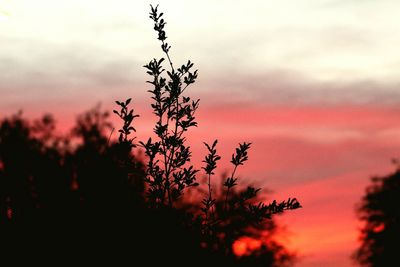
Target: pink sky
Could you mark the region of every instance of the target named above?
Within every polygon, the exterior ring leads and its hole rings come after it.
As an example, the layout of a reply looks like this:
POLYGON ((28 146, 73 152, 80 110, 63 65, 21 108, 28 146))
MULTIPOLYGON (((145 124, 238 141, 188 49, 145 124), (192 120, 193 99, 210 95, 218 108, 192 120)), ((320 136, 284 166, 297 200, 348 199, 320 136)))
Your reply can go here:
POLYGON ((397 139, 399 132, 398 121, 400 117, 400 109, 366 106, 361 107, 347 106, 325 108, 317 107, 254 107, 237 108, 230 106, 223 107, 222 111, 209 109, 200 111, 199 119, 203 117, 198 131, 207 141, 220 134, 222 153, 228 161, 230 153, 237 142, 244 140, 253 141, 249 164, 239 173, 243 181, 251 182, 255 177, 257 186, 265 186, 274 191, 271 197, 280 199, 296 196, 302 203, 305 208, 280 216, 279 220, 288 227, 288 246, 300 252, 302 260, 297 266, 353 266, 349 258, 357 246, 358 230, 359 225, 354 212, 357 203, 363 194, 371 176, 385 174, 392 170, 390 159, 399 155, 400 143, 397 139))
MULTIPOLYGON (((193 129, 188 141, 193 149, 193 163, 199 167, 206 151, 202 143, 219 139, 219 152, 222 158, 218 174, 229 170, 229 159, 238 142, 247 141, 253 143, 250 153, 250 160, 244 167, 239 169, 238 174, 243 184, 249 183, 273 191, 266 197, 282 200, 288 197, 296 197, 301 201, 303 208, 278 217, 279 221, 286 229, 282 238, 289 248, 299 253, 300 261, 296 266, 306 267, 329 266, 353 266, 349 256, 357 248, 358 229, 360 225, 355 216, 355 208, 363 194, 370 177, 374 175, 383 175, 393 170, 390 160, 399 155, 400 143, 397 137, 400 130, 397 123, 400 118, 400 108, 394 107, 356 106, 349 105, 330 107, 304 106, 273 106, 259 105, 235 107, 237 105, 209 106, 205 104, 198 112, 199 128, 193 129)), ((154 121, 149 108, 138 104, 138 111, 142 115, 137 121, 138 138, 143 140, 151 134, 152 125, 154 121)), ((60 118, 61 129, 68 129, 68 124, 63 126, 62 122, 71 122, 75 119, 72 114, 64 115, 55 107, 52 111, 60 118)), ((201 103, 207 102, 207 98, 203 96, 201 103)))
MULTIPOLYGON (((354 211, 372 175, 385 175, 392 170, 391 159, 400 155, 400 88, 400 56, 397 49, 400 45, 398 12, 400 5, 398 1, 319 0, 245 1, 173 1, 159 1, 167 19, 167 34, 172 45, 172 56, 180 64, 190 58, 200 70, 199 80, 190 91, 191 96, 201 98, 198 116, 199 127, 193 130, 189 139, 194 152, 194 164, 200 164, 205 152, 202 142, 218 139, 223 172, 237 143, 245 141, 252 142, 249 162, 239 173, 241 179, 272 190, 271 198, 298 197, 304 208, 278 217, 282 224, 287 226, 287 245, 301 254, 301 260, 295 267, 343 267, 354 266, 349 257, 357 246, 358 224, 354 211)), ((125 0, 108 1, 98 0, 95 7, 88 1, 12 0, 0 2, 0 93, 0 117, 11 114, 22 108, 29 118, 37 117, 46 112, 51 112, 58 118, 60 131, 65 131, 73 122, 76 115, 100 102, 111 111, 114 101, 133 97, 133 103, 141 117, 137 121, 139 139, 150 135, 153 124, 145 81, 147 77, 142 66, 154 57, 162 56, 148 17, 148 3, 125 0)))

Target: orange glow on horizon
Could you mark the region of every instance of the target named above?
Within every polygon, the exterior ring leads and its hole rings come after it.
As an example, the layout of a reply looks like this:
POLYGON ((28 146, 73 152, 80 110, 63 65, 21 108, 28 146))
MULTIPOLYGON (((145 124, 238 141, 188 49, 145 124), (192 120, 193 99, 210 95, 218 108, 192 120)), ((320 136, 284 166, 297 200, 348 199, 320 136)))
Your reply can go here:
POLYGON ((233 247, 233 251, 235 255, 240 257, 243 256, 249 255, 254 251, 258 249, 262 246, 262 241, 260 240, 249 237, 242 237, 240 238, 234 242, 233 247))

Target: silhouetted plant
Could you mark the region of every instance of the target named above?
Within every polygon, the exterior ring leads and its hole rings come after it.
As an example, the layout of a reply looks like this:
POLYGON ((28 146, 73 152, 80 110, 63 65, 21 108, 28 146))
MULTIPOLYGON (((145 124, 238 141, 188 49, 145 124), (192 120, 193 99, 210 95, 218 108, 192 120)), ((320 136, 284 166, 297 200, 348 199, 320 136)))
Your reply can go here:
MULTIPOLYGON (((236 266, 290 266, 294 261, 296 255, 287 250, 284 245, 275 240, 276 233, 280 230, 273 218, 263 219, 259 220, 259 217, 252 217, 250 213, 244 208, 235 206, 227 212, 224 210, 226 190, 224 186, 214 187, 215 203, 213 217, 213 222, 205 228, 211 230, 207 231, 203 231, 202 240, 207 247, 216 253, 222 255, 226 258, 232 258, 236 266), (236 255, 235 247, 238 242, 246 242, 240 240, 249 238, 253 240, 257 240, 259 247, 254 247, 243 254, 236 255)), ((261 198, 258 193, 254 193, 252 187, 242 188, 238 187, 233 187, 230 193, 231 200, 234 201, 246 199, 247 205, 257 205, 261 198)))
MULTIPOLYGON (((170 69, 166 71, 163 67, 164 58, 151 60, 145 67, 152 80, 146 81, 154 87, 149 91, 152 95, 153 102, 151 106, 157 119, 154 129, 157 139, 150 138, 145 142, 138 142, 144 149, 148 159, 146 169, 147 198, 151 208, 174 207, 174 203, 182 196, 185 189, 199 185, 196 181, 196 176, 199 171, 189 164, 191 157, 190 147, 186 145, 186 139, 185 135, 191 127, 198 126, 194 116, 199 104, 199 100, 192 100, 183 94, 189 85, 195 83, 198 75, 197 70, 191 71, 193 64, 190 60, 176 70, 169 54, 171 46, 166 42, 165 21, 162 13, 158 13, 158 7, 151 6, 150 18, 154 21, 154 28, 161 43, 161 49, 165 53, 170 69)), ((252 143, 240 143, 231 159, 233 170, 230 176, 226 178, 223 184, 225 190, 223 195, 219 195, 220 200, 213 196, 211 177, 217 167, 217 163, 221 158, 216 151, 217 139, 211 145, 204 143, 209 153, 203 161, 206 165, 202 168, 207 176, 207 181, 208 192, 206 197, 201 200, 203 216, 190 217, 200 224, 185 223, 192 225, 199 225, 203 240, 208 248, 223 251, 224 255, 232 254, 232 245, 235 239, 239 238, 244 232, 238 230, 251 228, 261 224, 266 219, 270 219, 273 214, 280 213, 286 210, 296 209, 302 207, 295 197, 279 203, 275 200, 269 204, 261 202, 254 202, 260 189, 249 186, 238 194, 233 191, 238 184, 236 174, 237 168, 248 160, 248 151, 252 143)), ((120 134, 125 134, 123 138, 119 137, 121 142, 127 139, 131 144, 133 139, 129 139, 124 128, 130 127, 131 120, 126 121, 118 112, 114 110, 125 122, 120 134)), ((124 102, 116 102, 127 111, 130 99, 124 102)))
POLYGON ((207 149, 209 153, 205 158, 206 166, 203 168, 208 176, 208 197, 202 200, 202 209, 205 215, 203 219, 203 237, 205 242, 209 247, 223 251, 228 255, 233 255, 232 247, 234 242, 241 237, 248 235, 252 232, 251 229, 257 229, 261 231, 264 225, 265 219, 270 219, 273 214, 280 213, 285 210, 296 209, 301 207, 299 202, 295 198, 280 202, 274 201, 269 204, 265 204, 259 201, 258 193, 262 189, 249 186, 244 189, 242 188, 238 191, 234 191, 237 185, 238 179, 235 175, 238 167, 248 160, 248 150, 251 144, 247 143, 240 144, 231 158, 231 162, 233 166, 233 171, 224 181, 220 192, 213 198, 211 193, 213 190, 211 184, 211 175, 217 167, 216 161, 222 159, 217 155, 216 147, 217 139, 211 146, 205 143, 207 149))
MULTIPOLYGON (((157 7, 151 7, 150 17, 154 22, 154 28, 158 34, 158 38, 162 43, 161 47, 167 58, 171 69, 166 72, 167 79, 163 77, 165 70, 162 65, 164 58, 158 60, 154 59, 144 66, 147 70, 147 72, 152 78, 149 82, 154 88, 148 91, 152 94, 153 103, 151 106, 158 120, 155 126, 154 131, 157 137, 157 141, 150 138, 145 142, 139 142, 141 146, 145 149, 145 153, 148 157, 146 182, 148 186, 148 199, 151 205, 155 207, 161 207, 165 206, 172 207, 174 202, 180 197, 186 187, 197 186, 196 179, 197 170, 192 166, 185 166, 190 162, 191 154, 190 147, 186 145, 185 133, 190 128, 197 125, 194 116, 199 104, 199 100, 191 101, 190 97, 186 97, 182 94, 190 84, 194 83, 197 77, 197 70, 191 71, 193 64, 189 61, 176 70, 174 68, 169 53, 170 47, 166 40, 167 38, 164 29, 166 22, 161 18, 163 14, 158 14, 157 7)), ((125 101, 124 105, 128 105, 130 101, 125 101)), ((125 129, 121 129, 125 133, 125 129)))
POLYGON ((123 123, 124 123, 122 127, 118 132, 120 133, 119 138, 119 143, 126 144, 128 147, 130 149, 137 146, 133 142, 135 138, 129 139, 128 137, 131 133, 132 131, 136 131, 134 127, 132 125, 133 120, 138 117, 140 116, 132 113, 134 113, 134 109, 128 109, 128 106, 131 101, 131 97, 124 102, 122 102, 116 101, 116 102, 120 107, 120 111, 114 110, 112 111, 116 114, 122 119, 123 123))
POLYGON ((400 240, 400 209, 398 205, 400 202, 400 164, 393 173, 383 177, 373 177, 370 185, 366 188, 366 192, 357 211, 359 218, 364 224, 361 230, 361 245, 352 257, 362 266, 379 267, 400 266, 400 259, 398 255, 398 243, 400 240))
POLYGON ((217 154, 216 146, 218 141, 216 139, 211 146, 204 142, 205 147, 206 146, 209 153, 203 161, 207 165, 203 168, 207 176, 207 181, 208 193, 207 197, 202 200, 203 205, 202 210, 204 212, 205 216, 204 222, 205 226, 205 232, 209 235, 210 227, 215 219, 214 215, 214 206, 216 202, 215 197, 214 199, 212 193, 213 191, 211 181, 211 176, 214 175, 214 171, 217 167, 217 161, 222 158, 217 154))

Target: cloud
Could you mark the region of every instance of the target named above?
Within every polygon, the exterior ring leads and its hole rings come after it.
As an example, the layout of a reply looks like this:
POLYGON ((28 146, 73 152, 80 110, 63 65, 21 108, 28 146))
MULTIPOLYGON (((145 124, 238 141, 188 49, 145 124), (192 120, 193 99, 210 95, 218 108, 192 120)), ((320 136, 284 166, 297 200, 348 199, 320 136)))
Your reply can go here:
MULTIPOLYGON (((258 75, 252 74, 244 75, 240 73, 234 73, 223 74, 218 77, 213 76, 207 80, 207 74, 204 82, 200 80, 197 91, 203 91, 204 100, 206 98, 206 94, 215 95, 213 99, 227 103, 252 103, 270 105, 284 105, 290 103, 296 105, 345 105, 349 104, 362 105, 397 105, 400 101, 400 82, 380 82, 373 80, 339 81, 319 81, 314 78, 305 76, 300 73, 289 70, 281 70, 266 72, 258 75)), ((207 101, 217 102, 209 99, 207 101)))
MULTIPOLYGON (((185 3, 173 1, 164 6, 168 21, 167 32, 173 47, 171 52, 177 65, 190 57, 200 69, 199 79, 192 91, 194 96, 203 97, 202 105, 227 104, 231 103, 277 105, 335 105, 344 104, 367 105, 398 105, 400 95, 398 73, 399 60, 396 53, 399 42, 393 22, 396 2, 387 1, 376 5, 373 17, 364 6, 350 5, 351 9, 338 5, 333 9, 321 5, 321 1, 279 1, 260 1, 256 7, 244 1, 232 6, 226 1, 214 4, 212 9, 208 8, 211 2, 185 3)), ((51 99, 60 103, 78 98, 77 105, 90 101, 95 102, 133 95, 141 99, 146 95, 146 76, 142 67, 150 58, 163 56, 147 16, 148 4, 120 0, 110 5, 109 1, 100 1, 95 5, 78 1, 73 1, 59 5, 47 0, 41 0, 32 4, 29 0, 9 6, 15 15, 8 23, 2 25, 2 49, 0 53, 0 90, 7 96, 1 100, 1 106, 37 106, 51 99), (32 5, 39 7, 32 13, 32 5)))

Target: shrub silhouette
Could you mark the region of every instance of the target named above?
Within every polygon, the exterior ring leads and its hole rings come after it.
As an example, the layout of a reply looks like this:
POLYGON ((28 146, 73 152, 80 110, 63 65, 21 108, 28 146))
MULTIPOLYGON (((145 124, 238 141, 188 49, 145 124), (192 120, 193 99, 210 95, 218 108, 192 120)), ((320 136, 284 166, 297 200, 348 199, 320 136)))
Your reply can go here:
MULTIPOLYGON (((150 17, 154 24, 154 28, 161 43, 161 49, 165 54, 170 70, 164 69, 162 64, 165 58, 154 59, 144 66, 151 78, 148 82, 153 88, 147 91, 151 93, 153 102, 151 106, 157 119, 154 129, 156 139, 149 138, 146 142, 140 141, 139 145, 144 148, 147 158, 145 183, 147 187, 146 201, 149 207, 167 210, 174 208, 186 189, 198 186, 197 177, 199 171, 190 164, 191 154, 190 146, 187 145, 185 136, 191 127, 197 127, 195 113, 199 106, 199 100, 193 100, 184 94, 190 85, 195 83, 198 76, 198 70, 192 70, 194 65, 190 60, 176 70, 169 54, 171 47, 166 41, 167 37, 165 30, 166 23, 163 18, 163 13, 158 13, 158 7, 151 6, 150 17)), ((209 153, 203 161, 206 165, 202 168, 207 176, 208 195, 202 201, 201 211, 205 214, 193 217, 187 216, 190 222, 184 222, 186 226, 197 228, 201 235, 202 244, 210 250, 214 250, 226 256, 232 255, 232 245, 235 240, 244 234, 245 230, 258 226, 266 219, 270 219, 272 215, 287 210, 301 208, 300 203, 294 198, 279 203, 275 201, 269 204, 254 202, 260 190, 249 186, 244 191, 234 195, 232 191, 237 186, 238 179, 235 175, 237 168, 248 160, 248 151, 252 143, 241 143, 232 156, 231 161, 233 168, 232 174, 226 178, 223 184, 225 190, 220 199, 213 198, 211 178, 221 157, 217 155, 216 145, 219 141, 215 140, 212 145, 204 143, 209 153)), ((127 144, 131 148, 137 147, 133 139, 128 136, 136 130, 132 125, 134 118, 138 117, 129 106, 131 99, 124 101, 116 101, 121 111, 113 110, 123 121, 123 127, 119 130, 120 134, 119 138, 120 144, 127 144)))
POLYGON ((380 267, 391 266, 400 266, 400 260, 397 254, 398 248, 398 243, 400 239, 400 211, 398 204, 400 201, 400 167, 398 166, 395 172, 383 177, 376 177, 372 178, 371 184, 367 187, 366 192, 357 211, 359 217, 364 223, 361 233, 361 245, 352 257, 362 266, 380 267))
MULTIPOLYGON (((198 75, 198 70, 192 71, 193 64, 190 60, 175 71, 169 52, 171 47, 166 41, 167 37, 164 28, 166 23, 162 17, 164 13, 158 13, 158 7, 151 6, 150 18, 154 21, 154 30, 158 33, 158 38, 161 42, 161 49, 165 53, 170 67, 169 71, 165 70, 162 65, 164 58, 151 60, 145 67, 152 80, 146 82, 153 86, 153 90, 148 90, 152 95, 153 104, 151 106, 157 119, 154 131, 157 137, 156 141, 150 138, 145 142, 140 141, 139 144, 143 147, 148 158, 146 169, 147 198, 152 207, 167 207, 172 208, 175 201, 181 197, 185 189, 200 185, 196 181, 196 175, 199 171, 190 165, 191 153, 190 146, 186 145, 185 135, 191 127, 196 127, 195 113, 199 105, 199 100, 193 100, 183 94, 191 84, 195 83, 198 75), (165 71, 168 78, 162 76, 165 71)), ((237 200, 230 199, 229 193, 231 189, 237 185, 236 171, 238 167, 248 160, 248 153, 251 143, 243 142, 232 156, 231 162, 234 167, 231 176, 227 178, 224 184, 226 191, 224 206, 225 213, 235 208, 241 208, 243 212, 247 212, 256 220, 268 218, 273 214, 282 212, 288 209, 296 209, 301 207, 296 198, 278 203, 275 201, 268 205, 261 203, 257 205, 246 205, 246 201, 255 197, 260 189, 250 188, 237 200)), ((130 148, 135 148, 134 138, 127 137, 136 130, 132 125, 133 119, 139 116, 130 108, 131 98, 125 101, 115 101, 120 107, 120 111, 113 110, 123 121, 123 127, 119 130, 120 134, 119 139, 120 144, 126 145, 130 148)), ((211 145, 204 143, 209 152, 204 161, 206 165, 204 169, 209 180, 208 184, 209 192, 208 198, 203 200, 207 220, 211 219, 209 215, 216 200, 212 198, 211 180, 217 161, 221 159, 216 153, 217 139, 211 145)))

